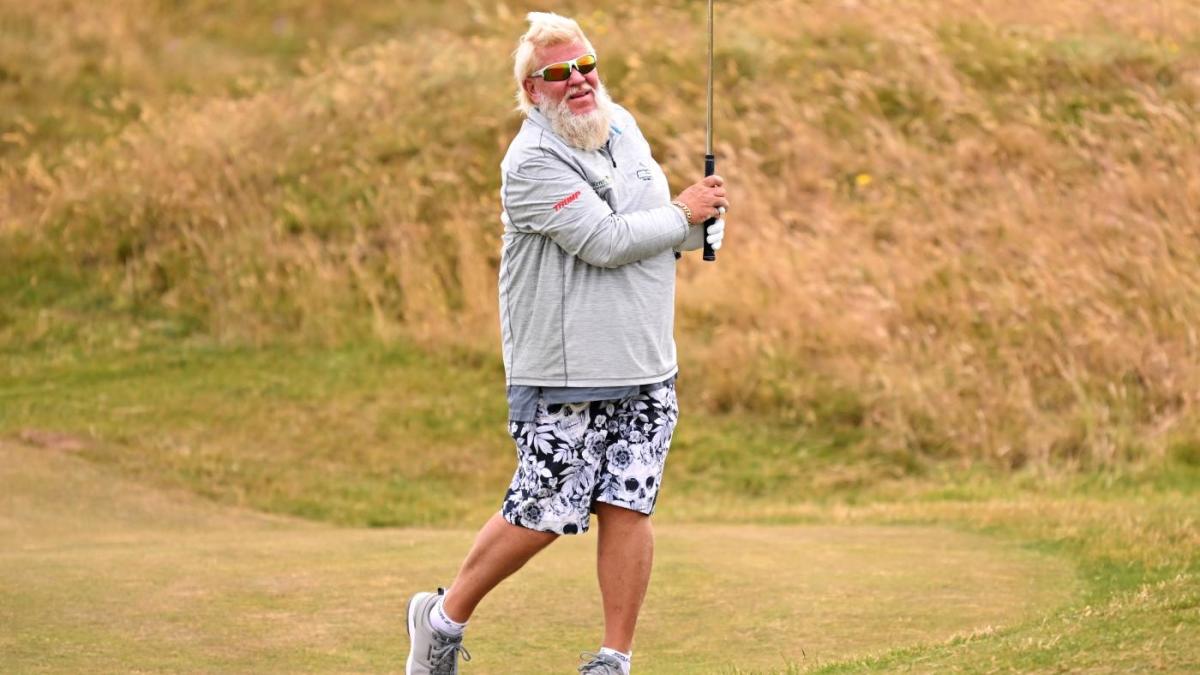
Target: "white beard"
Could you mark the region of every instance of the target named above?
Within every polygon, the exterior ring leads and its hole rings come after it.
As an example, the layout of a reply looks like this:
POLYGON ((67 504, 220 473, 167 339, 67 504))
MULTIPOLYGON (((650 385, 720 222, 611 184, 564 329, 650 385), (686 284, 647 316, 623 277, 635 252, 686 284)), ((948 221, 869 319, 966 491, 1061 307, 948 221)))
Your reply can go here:
POLYGON ((601 84, 593 90, 596 107, 593 111, 583 114, 576 114, 569 108, 568 101, 571 91, 555 104, 546 105, 541 109, 551 123, 553 131, 569 144, 582 150, 593 151, 603 147, 609 138, 611 121, 613 114, 613 104, 604 86, 601 84))

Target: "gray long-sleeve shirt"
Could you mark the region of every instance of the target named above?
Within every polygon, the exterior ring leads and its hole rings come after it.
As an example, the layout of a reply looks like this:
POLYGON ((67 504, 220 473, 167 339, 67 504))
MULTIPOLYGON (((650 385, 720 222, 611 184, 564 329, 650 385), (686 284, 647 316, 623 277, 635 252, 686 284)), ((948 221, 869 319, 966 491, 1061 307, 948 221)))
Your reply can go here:
POLYGON ((527 387, 589 390, 649 385, 670 381, 677 371, 673 334, 675 259, 672 250, 681 247, 690 229, 681 213, 671 205, 668 183, 630 113, 617 106, 608 145, 599 151, 585 151, 569 146, 552 131, 549 121, 538 111, 531 111, 501 164, 504 231, 499 286, 503 354, 510 400, 529 400, 527 387))

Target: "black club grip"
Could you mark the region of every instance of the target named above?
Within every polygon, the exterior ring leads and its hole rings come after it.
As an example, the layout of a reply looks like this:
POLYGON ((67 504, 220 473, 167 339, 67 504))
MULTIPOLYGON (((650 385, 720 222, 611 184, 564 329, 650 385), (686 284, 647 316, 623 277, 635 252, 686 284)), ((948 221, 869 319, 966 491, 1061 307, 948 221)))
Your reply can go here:
MULTIPOLYGON (((711 246, 708 241, 708 227, 717 221, 715 217, 704 222, 703 261, 716 261, 716 252, 711 246)), ((711 154, 705 154, 705 177, 712 176, 715 172, 715 156, 711 154)))

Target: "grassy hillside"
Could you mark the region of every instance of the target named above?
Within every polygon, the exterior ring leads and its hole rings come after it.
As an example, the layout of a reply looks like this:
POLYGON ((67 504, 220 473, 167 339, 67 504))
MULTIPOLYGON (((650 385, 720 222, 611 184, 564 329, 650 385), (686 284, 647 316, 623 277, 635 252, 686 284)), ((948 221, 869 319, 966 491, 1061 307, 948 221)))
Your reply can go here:
POLYGON ((470 12, 443 11, 442 3, 405 3, 364 0, 348 12, 342 3, 325 0, 219 1, 111 0, 101 3, 66 0, 32 3, 21 0, 0 0, 0 127, 5 131, 0 147, 0 159, 17 160, 37 153, 43 161, 57 165, 64 146, 111 136, 146 111, 160 111, 173 104, 186 106, 190 96, 240 98, 319 67, 327 55, 417 30, 434 22, 448 30, 464 30, 478 20, 470 12))
MULTIPOLYGON (((929 0, 881 6, 790 2, 723 3, 718 44, 716 135, 720 166, 736 191, 727 249, 715 267, 688 258, 680 266, 678 338, 685 376, 698 404, 710 412, 755 411, 804 427, 855 428, 874 449, 1018 465, 1100 466, 1187 456, 1198 441, 1200 244, 1197 240, 1200 156, 1191 151, 1200 125, 1200 17, 1193 3, 1058 3, 1052 8, 1006 0, 967 4, 929 0)), ((63 2, 52 13, 4 3, 5 154, 0 186, 3 284, 13 299, 0 314, 0 335, 7 346, 109 343, 105 317, 144 334, 207 335, 225 343, 414 341, 496 354, 497 163, 519 120, 511 111, 508 55, 523 22, 506 4, 473 3, 435 12, 433 3, 358 3, 351 14, 324 3, 247 3, 237 11, 210 11, 205 3, 129 2, 110 4, 63 2)), ((697 177, 703 143, 703 3, 658 4, 578 14, 602 52, 602 74, 617 99, 635 111, 676 188, 697 177)))

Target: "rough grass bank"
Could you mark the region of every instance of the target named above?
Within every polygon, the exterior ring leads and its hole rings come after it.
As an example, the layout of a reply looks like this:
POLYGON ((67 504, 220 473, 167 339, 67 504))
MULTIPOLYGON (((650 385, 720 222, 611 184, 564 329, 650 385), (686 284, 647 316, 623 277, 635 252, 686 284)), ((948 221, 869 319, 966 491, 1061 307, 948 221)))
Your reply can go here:
MULTIPOLYGON (((968 4, 933 0, 883 4, 727 3, 718 48, 717 151, 737 196, 726 253, 716 266, 681 262, 678 334, 684 369, 706 411, 765 411, 794 426, 858 429, 879 450, 1018 466, 1032 462, 1082 467, 1160 461, 1198 443, 1200 272, 1200 156, 1195 153, 1200 95, 1200 10, 1191 2, 1028 5, 1010 0, 968 4)), ((283 3, 243 15, 266 32, 248 31, 197 4, 131 2, 111 4, 64 3, 60 13, 31 12, 18 2, 0 5, 7 38, 3 98, 26 111, 6 119, 0 211, 6 285, 14 290, 0 317, 0 333, 7 345, 54 344, 53 335, 87 333, 88 311, 154 320, 230 342, 412 340, 496 352, 497 163, 519 119, 512 114, 507 59, 522 20, 503 3, 434 14, 434 3, 406 3, 422 28, 383 38, 409 21, 373 2, 334 22, 325 4, 283 3), (187 67, 208 50, 220 55, 214 70, 187 67), (55 286, 67 276, 90 301, 55 286), (41 35, 55 35, 62 49, 47 51, 41 35), (194 20, 202 37, 180 37, 194 20)), ((578 13, 602 53, 601 71, 616 99, 634 110, 677 187, 696 177, 703 140, 702 2, 578 13)))

